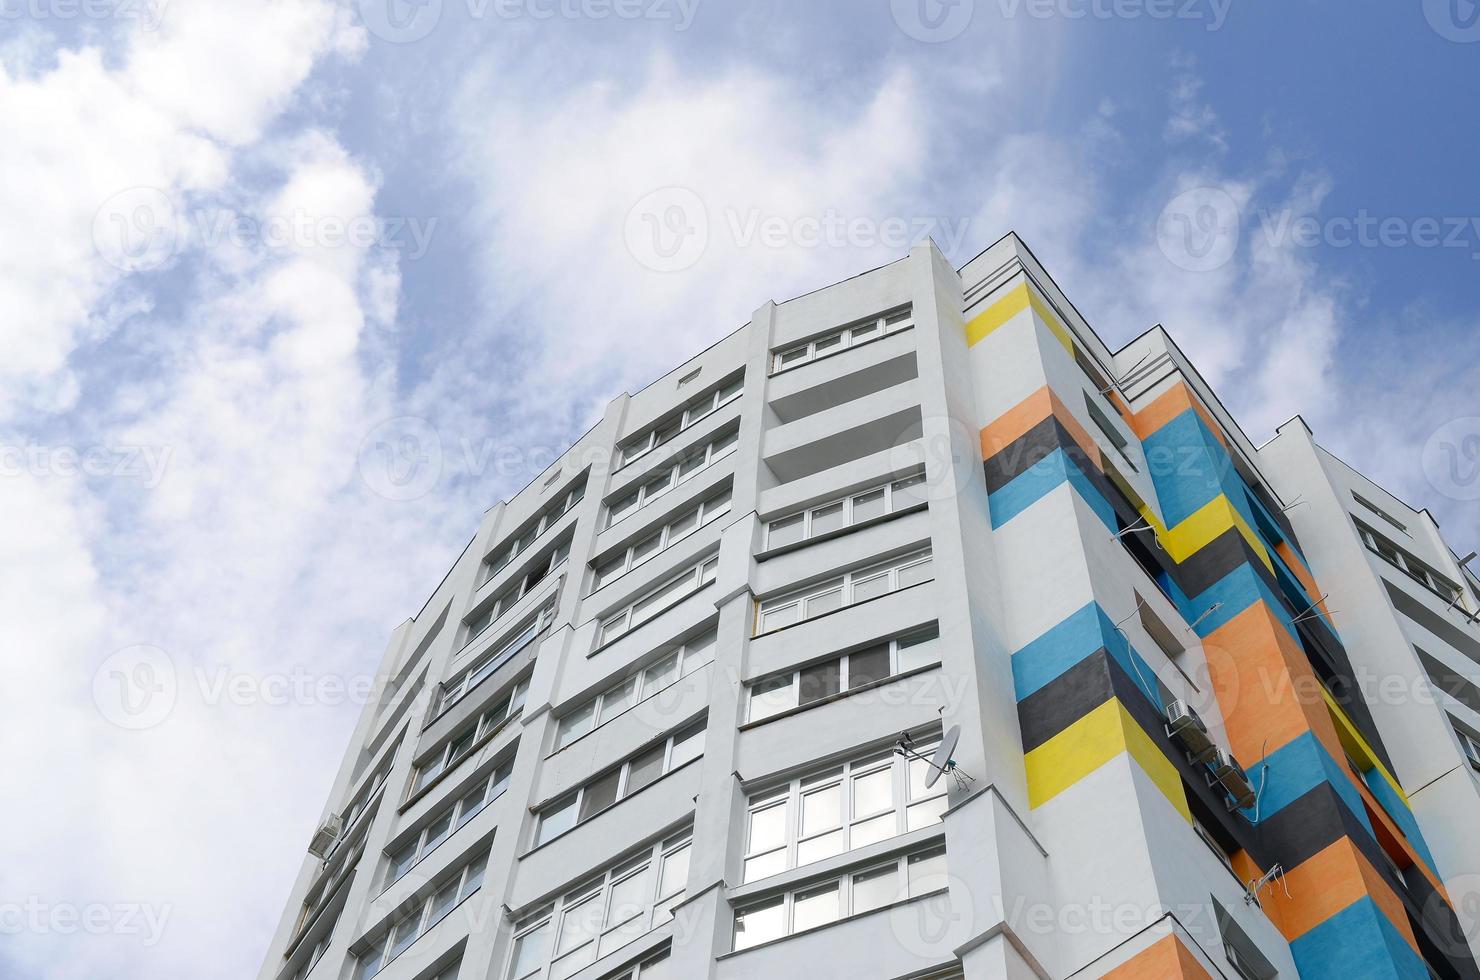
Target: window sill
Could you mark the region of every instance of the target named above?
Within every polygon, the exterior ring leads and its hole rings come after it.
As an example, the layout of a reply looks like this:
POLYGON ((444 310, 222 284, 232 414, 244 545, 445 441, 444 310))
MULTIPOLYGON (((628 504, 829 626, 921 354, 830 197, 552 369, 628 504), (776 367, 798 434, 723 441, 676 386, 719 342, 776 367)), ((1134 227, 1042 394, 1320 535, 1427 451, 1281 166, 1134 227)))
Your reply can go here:
POLYGON ((508 717, 480 738, 472 745, 464 756, 450 767, 443 770, 424 785, 408 796, 398 808, 398 814, 403 815, 415 804, 448 779, 469 760, 474 758, 491 742, 515 722, 522 719, 522 709, 520 714, 508 717))
POLYGON ((792 939, 813 934, 819 931, 883 912, 889 912, 907 905, 940 895, 949 893, 947 888, 940 888, 920 895, 906 898, 863 912, 841 917, 831 922, 768 940, 742 950, 733 950, 716 956, 716 961, 720 962, 758 950, 774 946, 792 939))
MULTIPOLYGON (((678 773, 703 760, 704 754, 697 757, 670 771, 637 791, 614 802, 552 838, 528 849, 518 856, 517 860, 521 861, 557 843, 588 824, 604 815, 613 811, 627 801, 634 799, 678 773)), ((573 790, 569 789, 529 808, 529 812, 537 818, 539 810, 555 799, 573 790)))
POLYGON ((815 881, 824 881, 885 859, 928 847, 937 842, 944 842, 944 821, 903 833, 894 837, 813 862, 784 870, 757 880, 726 888, 726 894, 732 904, 744 903, 754 898, 805 887, 815 881))
POLYGON ((844 700, 855 695, 865 693, 898 681, 911 678, 927 672, 940 669, 942 663, 938 661, 932 664, 927 664, 857 687, 851 688, 805 704, 796 706, 758 720, 748 721, 737 727, 739 731, 744 732, 777 720, 793 716, 818 707, 844 700))
POLYGON ((792 543, 764 549, 755 554, 755 560, 760 562, 816 544, 846 536, 852 533, 884 524, 901 517, 928 509, 928 500, 923 500, 886 514, 827 532, 792 543))
MULTIPOLYGON (((796 364, 778 367, 774 367, 770 374, 773 378, 786 373, 792 372, 846 353, 855 350, 874 344, 891 337, 901 335, 915 329, 916 325, 912 323, 907 326, 897 328, 892 331, 881 332, 879 336, 868 339, 861 342, 841 347, 837 350, 813 357, 796 364)), ((778 354, 772 353, 773 363, 778 354)))
POLYGON ((825 619, 838 614, 857 609, 870 603, 879 601, 915 589, 933 584, 936 580, 932 579, 899 589, 858 602, 851 603, 829 611, 818 616, 805 619, 769 630, 753 634, 752 638, 757 639, 772 636, 825 619))
POLYGON ((548 754, 544 759, 548 760, 615 722, 648 701, 663 694, 714 663, 712 659, 700 664, 692 670, 682 674, 672 682, 644 697, 595 727, 561 746, 548 754))
MULTIPOLYGON (((698 595, 715 583, 709 582, 677 598, 672 602, 660 608, 642 623, 632 627, 618 636, 598 644, 587 655, 588 659, 597 655, 614 646, 679 605, 698 595)), ((599 622, 601 617, 597 616, 587 622, 599 622)), ((702 560, 708 561, 709 557, 702 560)))

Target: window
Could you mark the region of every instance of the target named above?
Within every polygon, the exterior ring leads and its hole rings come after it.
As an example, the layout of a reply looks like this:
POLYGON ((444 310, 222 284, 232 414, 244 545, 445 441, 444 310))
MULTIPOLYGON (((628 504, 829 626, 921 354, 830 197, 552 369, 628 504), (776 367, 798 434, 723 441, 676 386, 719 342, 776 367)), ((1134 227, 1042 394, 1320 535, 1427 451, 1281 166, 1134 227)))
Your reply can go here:
POLYGON ((675 465, 666 468, 651 476, 635 489, 624 495, 609 502, 606 527, 611 527, 630 514, 640 509, 699 472, 732 452, 738 444, 738 429, 730 429, 727 433, 700 447, 675 465))
POLYGON ((777 519, 768 525, 767 548, 772 549, 794 544, 921 505, 928 502, 924 474, 918 474, 861 492, 841 500, 830 501, 807 511, 777 519))
POLYGON ((593 563, 594 571, 592 586, 593 592, 675 544, 699 527, 707 524, 730 512, 731 492, 727 489, 694 508, 687 510, 666 525, 613 555, 593 563))
POLYGON ((542 608, 526 623, 489 653, 479 659, 463 674, 443 684, 434 712, 434 718, 471 691, 519 653, 548 628, 554 618, 555 606, 552 602, 542 608))
POLYGON ((931 580, 933 576, 931 552, 927 550, 892 560, 888 563, 850 572, 840 577, 825 581, 791 593, 765 600, 760 603, 757 624, 757 634, 764 633, 822 615, 833 610, 931 580))
POLYGON ((486 806, 499 797, 507 788, 512 768, 512 761, 501 764, 489 778, 480 782, 451 805, 439 813, 421 830, 396 850, 388 852, 389 863, 386 883, 387 887, 402 877, 456 830, 462 827, 486 806))
POLYGON ((605 645, 659 614, 680 600, 714 581, 717 574, 718 558, 711 558, 667 581, 628 606, 602 620, 598 631, 597 646, 605 645))
POLYGON ((486 868, 487 853, 476 858, 440 882, 432 893, 418 900, 415 906, 394 923, 386 934, 359 957, 356 979, 361 980, 376 975, 384 966, 396 958, 418 938, 444 918, 450 911, 480 888, 486 868))
POLYGON ((1480 771, 1480 740, 1466 732, 1456 731, 1461 746, 1470 764, 1475 770, 1480 771))
MULTIPOLYGON (((623 947, 671 919, 673 907, 684 898, 692 831, 686 830, 659 843, 639 855, 609 869, 556 900, 555 904, 517 923, 508 980, 526 980, 537 976, 550 980, 563 980, 601 957, 623 947)), ((631 968, 617 977, 659 980, 666 951, 644 960, 634 973, 631 968)))
MULTIPOLYGON (((661 421, 650 430, 626 442, 619 450, 618 468, 626 465, 673 439, 678 434, 740 396, 743 390, 743 373, 722 385, 711 389, 688 403, 682 411, 661 421)), ((698 375, 696 371, 679 382, 679 387, 698 375)))
POLYGON ((528 684, 527 678, 517 682, 509 693, 447 740, 442 747, 415 768, 409 795, 416 794, 444 771, 450 769, 469 755, 473 748, 521 713, 528 684))
POLYGON ((1404 534, 1408 534, 1407 526, 1361 495, 1353 491, 1352 496, 1357 503, 1377 516, 1404 534))
POLYGON ((712 629, 693 638, 637 674, 622 680, 606 691, 567 714, 559 721, 555 745, 557 751, 673 683, 712 661, 716 640, 716 631, 712 629))
MULTIPOLYGON (((521 528, 501 545, 486 562, 483 583, 490 579, 528 548, 547 530, 584 498, 587 475, 584 471, 573 485, 543 509, 539 515, 521 528)), ((559 475, 558 470, 551 480, 559 475)))
POLYGON ((850 326, 825 334, 810 341, 773 354, 772 373, 778 373, 783 370, 816 360, 858 345, 914 326, 911 308, 907 306, 859 322, 850 326))
POLYGON ((560 797, 540 811, 534 846, 542 845, 598 813, 696 758, 702 754, 707 720, 702 717, 662 741, 645 749, 615 768, 599 775, 579 788, 560 797))
POLYGON ((943 848, 933 849, 880 862, 822 884, 812 884, 795 891, 769 897, 742 906, 735 911, 733 948, 737 952, 796 933, 827 925, 849 916, 862 914, 903 900, 921 898, 944 888, 945 852, 943 848))
POLYGON ((388 749, 374 771, 361 784, 341 813, 344 829, 339 838, 329 852, 331 856, 343 842, 350 838, 350 832, 358 821, 378 798, 378 793, 384 785, 393 762, 396 749, 399 744, 399 738, 394 746, 388 749))
POLYGON ((1417 558, 1354 518, 1360 538, 1368 549, 1415 581, 1447 602, 1456 602, 1463 597, 1459 586, 1446 578, 1417 558))
POLYGON ((636 964, 609 976, 604 980, 671 980, 670 959, 670 950, 666 948, 660 952, 636 964))
POLYGON ((1135 472, 1137 468, 1126 451, 1129 441, 1118 429, 1106 414, 1099 407, 1086 391, 1083 395, 1086 407, 1097 428, 1109 440, 1123 460, 1135 472))
POLYGON ((940 662, 938 628, 931 626, 844 655, 840 658, 757 681, 750 688, 748 721, 755 722, 816 701, 841 691, 854 690, 899 674, 940 662))
MULTIPOLYGON (((947 806, 945 782, 927 788, 922 784, 930 769, 925 763, 885 751, 815 773, 752 796, 748 804, 746 856, 744 863, 744 881, 753 881, 882 841, 939 821, 947 806)), ((919 750, 927 757, 934 749, 933 744, 919 750)))
POLYGON ((568 558, 571 542, 570 536, 566 536, 535 562, 528 571, 499 592, 495 598, 481 607, 481 612, 465 621, 467 634, 464 645, 470 643, 483 633, 502 616, 512 610, 519 601, 531 592, 568 558))
POLYGON ((1136 600, 1141 624, 1156 645, 1166 656, 1169 660, 1175 661, 1184 652, 1184 648, 1174 631, 1170 628, 1158 617, 1139 593, 1134 593, 1136 600))

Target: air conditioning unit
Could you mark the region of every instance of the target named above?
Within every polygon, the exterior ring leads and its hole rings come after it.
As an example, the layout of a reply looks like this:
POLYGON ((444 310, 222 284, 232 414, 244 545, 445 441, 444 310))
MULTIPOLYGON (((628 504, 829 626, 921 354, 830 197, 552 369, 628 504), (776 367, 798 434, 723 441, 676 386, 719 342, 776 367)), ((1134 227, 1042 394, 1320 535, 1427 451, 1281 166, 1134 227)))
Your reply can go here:
POLYGON ((1191 762, 1201 762, 1207 760, 1216 749, 1216 744, 1212 741, 1205 724, 1192 707, 1185 702, 1178 700, 1168 706, 1166 728, 1168 735, 1179 741, 1188 752, 1191 762))
POLYGON ((331 814, 316 831, 309 845, 308 850, 310 854, 321 859, 326 859, 331 850, 338 841, 343 831, 343 821, 341 816, 337 814, 331 814))
POLYGON ((1256 795, 1252 782, 1231 754, 1220 748, 1216 748, 1211 756, 1208 763, 1211 770, 1209 777, 1210 784, 1220 785, 1232 798, 1230 809, 1243 809, 1255 803, 1256 795))

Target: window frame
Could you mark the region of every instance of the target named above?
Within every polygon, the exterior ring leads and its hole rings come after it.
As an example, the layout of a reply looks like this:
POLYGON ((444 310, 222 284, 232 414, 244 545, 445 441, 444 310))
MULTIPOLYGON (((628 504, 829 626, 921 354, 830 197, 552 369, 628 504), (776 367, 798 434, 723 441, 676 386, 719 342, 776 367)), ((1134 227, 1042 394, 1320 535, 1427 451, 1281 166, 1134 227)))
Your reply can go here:
POLYGON ((882 312, 871 317, 849 323, 813 337, 806 341, 771 351, 770 365, 772 376, 794 369, 915 327, 912 305, 907 303, 882 312), (829 341, 837 341, 820 350, 818 345, 829 341), (802 353, 800 358, 788 361, 789 356, 802 353))
POLYGON ((413 766, 407 797, 408 801, 429 786, 437 779, 473 754, 488 738, 522 715, 530 679, 525 676, 511 685, 508 695, 500 698, 479 714, 472 725, 465 725, 446 737, 434 757, 436 765, 432 766, 433 758, 413 766))
POLYGON ((713 662, 717 639, 717 625, 691 637, 637 671, 618 680, 596 695, 577 704, 557 720, 554 753, 560 751, 698 670, 713 662), (638 681, 631 702, 608 715, 605 700, 621 690, 634 680, 638 681), (567 728, 566 722, 580 713, 588 705, 592 707, 590 726, 575 734, 569 734, 574 728, 567 728), (671 660, 674 664, 674 676, 672 680, 659 684, 663 674, 656 669, 665 665, 671 660))
POLYGON ((895 495, 908 488, 926 483, 926 474, 921 472, 904 476, 862 489, 845 497, 830 499, 799 511, 793 511, 766 522, 766 550, 795 547, 815 538, 842 533, 856 526, 928 506, 928 498, 912 499, 905 497, 897 504, 895 495), (882 514, 860 519, 855 516, 858 499, 872 495, 882 490, 885 496, 885 509, 882 514), (844 508, 844 522, 840 527, 819 532, 815 530, 815 518, 818 511, 826 510, 841 504, 844 508), (772 540, 777 525, 795 521, 799 516, 802 520, 802 536, 794 541, 776 543, 772 540))
POLYGON ((482 636, 523 599, 534 592, 542 583, 552 578, 555 574, 569 559, 574 535, 567 535, 553 546, 545 561, 533 566, 516 580, 509 583, 491 599, 481 605, 484 612, 472 618, 464 618, 465 635, 459 651, 464 650, 482 636))
POLYGON ((715 581, 717 575, 718 555, 711 555, 677 574, 665 579, 658 585, 626 603, 618 611, 597 618, 596 648, 600 649, 614 642, 715 581), (672 601, 657 603, 642 610, 642 617, 638 619, 638 607, 660 597, 672 601), (693 579, 693 587, 684 587, 685 579, 693 579))
POLYGON ((617 448, 618 459, 614 472, 622 469, 656 449, 666 444, 691 427, 740 397, 744 390, 744 372, 740 371, 687 402, 682 409, 663 417, 639 436, 630 438, 617 448))
MULTIPOLYGON (((673 906, 682 901, 687 892, 687 875, 679 889, 665 893, 662 889, 665 864, 683 852, 692 852, 693 832, 691 827, 655 841, 644 850, 611 864, 567 891, 539 911, 521 918, 515 924, 506 966, 502 972, 506 980, 522 980, 553 975, 557 964, 567 959, 580 963, 563 974, 570 977, 606 955, 626 947, 670 920, 673 906), (638 875, 648 876, 647 898, 637 913, 609 925, 615 887, 638 875), (594 931, 578 945, 562 953, 557 950, 567 914, 594 901, 600 914, 594 931), (546 932, 537 967, 522 973, 515 973, 520 941, 542 930, 546 932), (629 928, 634 921, 641 921, 640 931, 623 936, 621 930, 629 928), (622 939, 617 945, 603 949, 603 940, 614 935, 622 939), (584 949, 595 955, 582 962, 574 960, 584 949)), ((647 955, 642 961, 645 965, 659 957, 647 955)))
POLYGON ((611 562, 617 555, 612 555, 591 562, 592 580, 588 596, 644 564, 712 522, 730 513, 733 499, 733 488, 728 488, 685 510, 654 531, 627 545, 618 553, 623 561, 611 571, 603 574, 601 568, 611 562), (659 540, 655 549, 638 558, 637 548, 651 540, 655 535, 659 540), (685 530, 676 533, 674 529, 690 518, 695 522, 685 530))
POLYGON ((381 893, 400 880, 440 846, 448 841, 469 821, 506 792, 512 775, 512 757, 495 766, 492 772, 476 786, 480 797, 478 802, 470 807, 463 806, 472 795, 472 790, 460 794, 451 804, 439 811, 410 838, 411 858, 398 873, 396 857, 407 849, 407 844, 393 850, 388 848, 383 852, 387 860, 387 870, 381 893), (431 847, 426 846, 430 829, 445 817, 450 817, 449 829, 431 847))
POLYGON ((938 624, 909 630, 822 661, 817 661, 785 671, 756 678, 746 685, 746 725, 760 723, 790 712, 827 702, 834 697, 841 697, 861 688, 880 684, 917 670, 932 669, 940 664, 940 658, 906 667, 902 665, 902 651, 930 640, 940 641, 938 624), (840 661, 838 694, 813 700, 801 704, 801 677, 805 670, 829 661, 840 661), (855 684, 852 669, 854 656, 875 651, 882 645, 886 645, 889 658, 889 673, 883 677, 870 680, 863 684, 855 684), (792 694, 791 703, 766 714, 756 715, 755 710, 757 700, 753 690, 763 685, 773 684, 781 678, 789 678, 789 687, 792 694))
POLYGON ((858 568, 795 590, 757 601, 756 606, 754 636, 761 636, 802 623, 828 613, 934 580, 933 568, 933 548, 927 547, 895 558, 858 568), (905 586, 899 584, 903 572, 927 563, 932 563, 931 577, 905 586), (765 625, 766 615, 796 606, 802 614, 792 621, 771 627, 765 625), (883 593, 858 598, 858 585, 871 582, 881 575, 888 576, 888 586, 883 593), (809 612, 809 604, 841 589, 839 605, 813 613, 809 612))
POLYGON ((508 635, 489 652, 473 661, 451 681, 444 681, 439 687, 437 700, 428 725, 469 694, 548 630, 555 618, 556 604, 553 600, 540 607, 524 627, 508 635))
POLYGON ((700 447, 704 452, 694 451, 675 461, 672 465, 651 474, 621 496, 606 502, 606 516, 601 530, 607 530, 646 507, 649 503, 662 497, 680 485, 733 453, 738 447, 738 427, 727 429, 700 447), (630 499, 634 502, 619 510, 614 503, 630 499), (656 490, 649 489, 657 485, 659 475, 663 480, 663 486, 656 490), (683 471, 695 463, 702 455, 702 460, 687 472, 683 471))
POLYGON ((447 875, 430 888, 420 900, 418 908, 395 917, 388 925, 386 930, 358 956, 352 980, 365 980, 378 974, 465 901, 481 889, 486 875, 490 852, 486 851, 464 863, 455 873, 447 875), (454 900, 433 919, 435 898, 455 879, 458 885, 454 900), (398 944, 395 938, 404 923, 416 918, 415 931, 398 944))
POLYGON ((707 714, 693 719, 666 734, 663 739, 650 742, 617 764, 598 773, 539 807, 535 814, 532 850, 546 845, 657 782, 703 755, 707 731, 707 714), (662 770, 658 775, 634 789, 630 785, 633 764, 659 745, 663 747, 664 760, 662 770), (613 799, 599 808, 583 814, 589 789, 610 777, 614 772, 618 777, 613 799), (551 814, 567 812, 572 808, 575 816, 571 824, 546 836, 545 830, 551 814), (696 738, 700 740, 697 753, 675 762, 678 747, 696 738))
MULTIPOLYGON (((948 782, 939 779, 934 786, 916 793, 915 778, 925 763, 899 755, 891 749, 876 749, 840 763, 803 773, 782 783, 770 785, 747 795, 740 878, 746 884, 805 867, 882 841, 896 838, 940 821, 941 817, 910 826, 910 810, 925 808, 948 797, 948 782), (858 780, 886 771, 890 772, 891 807, 860 814, 855 812, 854 786, 858 780), (803 800, 834 789, 838 792, 837 823, 810 833, 806 832, 803 800), (758 848, 752 837, 755 815, 783 807, 784 838, 780 843, 768 842, 758 848), (895 818, 895 832, 854 845, 856 829, 892 812, 895 818), (834 835, 840 834, 841 849, 802 862, 802 845, 834 835), (781 867, 752 876, 751 866, 770 868, 757 862, 782 853, 781 867)), ((940 741, 938 735, 922 741, 918 752, 927 758, 940 741)))
POLYGON ((905 902, 918 900, 942 892, 943 888, 933 888, 913 893, 910 865, 914 862, 929 860, 946 854, 946 847, 941 843, 880 860, 866 862, 819 881, 803 883, 785 890, 738 903, 733 910, 731 934, 731 951, 737 953, 796 935, 827 927, 852 918, 905 902), (797 895, 821 892, 831 884, 838 889, 838 910, 835 918, 799 929, 795 927, 795 899, 797 895), (858 909, 855 892, 855 878, 875 873, 894 867, 896 885, 894 898, 888 902, 865 909, 858 909), (748 912, 773 906, 779 897, 782 910, 780 932, 742 945, 739 932, 742 918, 748 912))
POLYGON ((483 562, 483 572, 480 584, 485 584, 532 546, 540 537, 584 499, 590 471, 585 471, 556 500, 542 508, 538 515, 505 537, 483 562))

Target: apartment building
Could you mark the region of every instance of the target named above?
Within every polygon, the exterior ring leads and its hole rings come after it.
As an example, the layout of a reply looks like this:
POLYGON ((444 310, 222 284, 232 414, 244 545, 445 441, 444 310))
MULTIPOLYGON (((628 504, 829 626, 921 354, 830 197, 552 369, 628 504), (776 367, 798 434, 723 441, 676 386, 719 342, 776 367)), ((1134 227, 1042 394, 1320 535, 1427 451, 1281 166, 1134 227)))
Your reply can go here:
MULTIPOLYGON (((1476 776, 1456 763, 1477 717, 1448 672, 1433 678, 1446 700, 1381 707, 1363 699, 1358 668, 1433 675, 1425 656, 1472 686, 1475 627, 1451 610, 1435 626, 1348 618, 1393 578, 1377 563, 1351 569, 1358 534, 1314 499, 1336 468, 1295 426, 1258 451, 1160 328, 1110 352, 1015 235, 955 270, 928 244, 890 265, 754 313, 749 323, 638 393, 616 398, 597 425, 526 489, 493 509, 422 611, 394 633, 383 661, 384 696, 365 709, 259 976, 265 980, 639 980, 706 978, 1479 977, 1460 911, 1480 893, 1467 881, 1476 776)), ((1436 587, 1474 587, 1428 527, 1363 482, 1362 496, 1414 526, 1405 547, 1436 587)), ((1407 571, 1394 587, 1432 613, 1442 604, 1407 571)))

